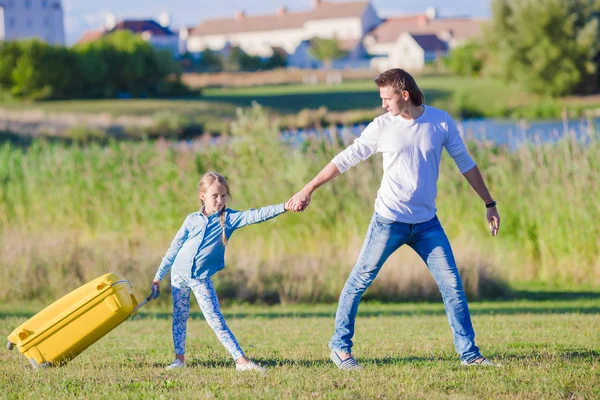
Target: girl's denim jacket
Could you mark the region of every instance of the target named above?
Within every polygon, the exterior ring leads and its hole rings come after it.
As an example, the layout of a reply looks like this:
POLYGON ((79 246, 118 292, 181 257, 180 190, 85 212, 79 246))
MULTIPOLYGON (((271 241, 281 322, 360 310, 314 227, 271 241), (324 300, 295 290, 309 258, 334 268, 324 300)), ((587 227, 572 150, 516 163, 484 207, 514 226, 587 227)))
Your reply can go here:
MULTIPOLYGON (((223 228, 220 221, 220 213, 215 213, 207 217, 200 210, 187 216, 172 242, 161 263, 155 276, 155 280, 162 280, 170 268, 173 274, 196 279, 205 279, 210 277, 225 266, 224 260, 225 246, 222 241, 223 228)), ((225 233, 228 241, 234 231, 245 226, 266 221, 285 212, 284 203, 273 205, 242 211, 225 209, 225 233)))

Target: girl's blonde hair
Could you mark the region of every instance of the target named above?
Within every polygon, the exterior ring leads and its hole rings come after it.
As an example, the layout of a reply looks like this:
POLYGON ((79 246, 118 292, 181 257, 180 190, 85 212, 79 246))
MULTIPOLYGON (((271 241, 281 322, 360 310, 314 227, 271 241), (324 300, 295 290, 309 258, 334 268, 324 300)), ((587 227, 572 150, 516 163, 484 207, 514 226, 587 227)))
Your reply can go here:
MULTIPOLYGON (((197 193, 199 201, 202 207, 204 207, 204 201, 201 199, 200 195, 206 192, 209 187, 216 181, 225 186, 228 198, 232 198, 231 197, 229 186, 225 178, 221 175, 215 172, 206 172, 201 178, 198 184, 197 193)), ((224 206, 220 213, 220 223, 223 229, 222 236, 222 241, 224 245, 227 245, 227 240, 225 230, 225 208, 224 206)))

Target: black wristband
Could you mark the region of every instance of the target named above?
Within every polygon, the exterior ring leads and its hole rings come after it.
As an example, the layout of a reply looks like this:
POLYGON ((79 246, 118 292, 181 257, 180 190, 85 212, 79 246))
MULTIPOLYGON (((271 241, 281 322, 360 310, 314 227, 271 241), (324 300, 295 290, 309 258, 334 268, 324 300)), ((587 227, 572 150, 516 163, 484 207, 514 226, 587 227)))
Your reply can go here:
POLYGON ((491 208, 496 206, 497 204, 498 203, 494 200, 493 200, 489 203, 487 203, 485 204, 486 208, 491 208))

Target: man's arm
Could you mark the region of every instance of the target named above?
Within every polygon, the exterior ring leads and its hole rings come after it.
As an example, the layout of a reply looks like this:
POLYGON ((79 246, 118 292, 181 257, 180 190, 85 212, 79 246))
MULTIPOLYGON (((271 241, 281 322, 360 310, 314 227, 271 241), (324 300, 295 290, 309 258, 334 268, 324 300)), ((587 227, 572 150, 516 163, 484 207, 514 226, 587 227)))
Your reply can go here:
POLYGON ((300 191, 290 198, 289 203, 289 209, 296 212, 303 211, 310 203, 312 193, 318 188, 341 174, 341 173, 337 166, 332 162, 330 162, 300 191))
MULTIPOLYGON (((477 166, 474 167, 463 173, 463 175, 472 187, 482 199, 486 205, 491 203, 494 201, 477 166)), ((492 236, 496 236, 500 226, 500 218, 496 206, 487 208, 486 218, 487 218, 492 236)))

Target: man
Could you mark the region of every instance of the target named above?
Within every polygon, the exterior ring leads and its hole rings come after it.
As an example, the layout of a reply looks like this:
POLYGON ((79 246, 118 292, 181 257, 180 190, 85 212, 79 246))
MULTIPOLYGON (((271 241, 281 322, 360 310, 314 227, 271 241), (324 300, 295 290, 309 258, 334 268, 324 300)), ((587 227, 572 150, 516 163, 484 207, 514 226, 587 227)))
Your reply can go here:
POLYGON ((309 205, 313 191, 376 152, 383 153, 383 177, 375 203, 375 210, 359 257, 341 293, 335 320, 335 332, 330 342, 331 358, 340 369, 361 369, 351 353, 355 320, 361 296, 373 281, 387 258, 402 245, 407 244, 417 252, 427 265, 440 289, 457 350, 463 365, 495 365, 481 355, 474 341, 474 334, 465 294, 448 239, 436 215, 435 199, 437 194, 437 184, 442 148, 446 149, 464 176, 483 201, 487 211, 487 218, 492 236, 496 236, 500 225, 500 218, 494 201, 475 163, 468 153, 453 119, 444 111, 423 105, 424 96, 411 75, 402 69, 391 69, 379 75, 375 80, 380 92, 383 107, 387 113, 374 119, 351 145, 340 153, 301 190, 290 199, 290 209, 301 212, 309 205))

